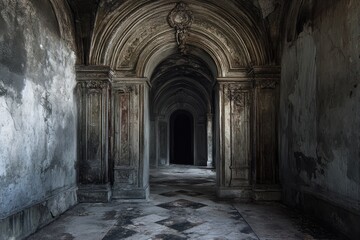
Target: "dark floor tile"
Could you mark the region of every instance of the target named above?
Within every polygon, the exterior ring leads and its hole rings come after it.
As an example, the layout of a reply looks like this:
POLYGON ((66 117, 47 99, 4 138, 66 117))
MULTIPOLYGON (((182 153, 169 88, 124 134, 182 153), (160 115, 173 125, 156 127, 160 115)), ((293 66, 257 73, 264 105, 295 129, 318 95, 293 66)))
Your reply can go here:
POLYGON ((131 220, 134 218, 132 217, 124 216, 120 216, 117 220, 116 225, 119 226, 124 226, 128 225, 133 224, 131 220))
POLYGON ((234 209, 231 211, 227 213, 231 216, 232 219, 239 221, 243 221, 244 220, 240 213, 235 209, 234 209))
POLYGON ((129 237, 137 233, 136 231, 131 230, 121 227, 114 227, 107 233, 103 239, 104 240, 113 240, 124 239, 129 237))
POLYGON ((117 212, 113 210, 112 211, 108 211, 104 213, 103 218, 103 220, 114 220, 116 216, 117 212))
POLYGON ((168 197, 173 197, 181 194, 182 195, 190 196, 195 197, 204 195, 204 194, 197 192, 190 191, 184 190, 177 190, 179 191, 175 191, 167 192, 159 194, 160 195, 168 197))
POLYGON ((170 202, 157 205, 159 207, 160 207, 171 210, 171 209, 184 208, 199 209, 199 208, 207 206, 207 205, 200 203, 194 202, 187 200, 183 199, 180 199, 170 202))
POLYGON ((194 197, 204 195, 204 194, 197 192, 182 190, 178 190, 180 191, 176 191, 177 193, 189 196, 193 196, 194 197))
POLYGON ((172 192, 167 192, 159 194, 160 195, 168 197, 173 197, 177 195, 178 195, 178 193, 174 191, 170 191, 172 192))
POLYGON ((150 182, 153 184, 162 184, 170 186, 188 186, 207 183, 210 183, 215 182, 211 179, 167 179, 165 180, 154 180, 150 182))
POLYGON ((248 234, 254 233, 253 230, 249 227, 251 226, 245 226, 244 228, 240 230, 241 233, 248 234))
POLYGON ((163 225, 178 231, 181 232, 196 226, 200 225, 202 223, 194 223, 190 222, 185 219, 181 220, 181 219, 170 217, 172 218, 169 218, 155 223, 157 223, 163 225))
POLYGON ((31 236, 25 239, 30 240, 60 240, 72 240, 76 238, 71 234, 67 233, 56 233, 46 232, 41 234, 43 236, 31 236))
POLYGON ((188 239, 180 236, 179 236, 171 234, 158 234, 160 235, 156 235, 156 236, 151 238, 151 240, 184 240, 188 239))

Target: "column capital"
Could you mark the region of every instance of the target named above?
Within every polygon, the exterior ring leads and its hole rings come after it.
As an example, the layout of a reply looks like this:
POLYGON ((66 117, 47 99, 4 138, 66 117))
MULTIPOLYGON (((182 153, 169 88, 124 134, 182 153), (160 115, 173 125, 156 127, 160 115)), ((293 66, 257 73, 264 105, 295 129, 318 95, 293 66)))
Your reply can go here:
POLYGON ((112 71, 110 67, 104 66, 91 66, 80 65, 76 66, 76 78, 78 82, 83 81, 95 80, 100 81, 111 81, 112 71))

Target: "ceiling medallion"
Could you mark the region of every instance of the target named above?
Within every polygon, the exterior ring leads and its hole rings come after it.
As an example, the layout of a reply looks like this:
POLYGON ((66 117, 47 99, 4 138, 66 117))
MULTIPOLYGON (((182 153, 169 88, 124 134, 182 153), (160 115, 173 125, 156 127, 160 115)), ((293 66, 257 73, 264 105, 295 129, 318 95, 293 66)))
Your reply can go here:
POLYGON ((175 35, 179 50, 181 53, 186 54, 186 40, 188 36, 188 30, 191 25, 193 21, 193 16, 192 12, 185 3, 181 2, 179 2, 175 7, 169 14, 167 19, 169 24, 173 29, 174 27, 176 32, 175 35))

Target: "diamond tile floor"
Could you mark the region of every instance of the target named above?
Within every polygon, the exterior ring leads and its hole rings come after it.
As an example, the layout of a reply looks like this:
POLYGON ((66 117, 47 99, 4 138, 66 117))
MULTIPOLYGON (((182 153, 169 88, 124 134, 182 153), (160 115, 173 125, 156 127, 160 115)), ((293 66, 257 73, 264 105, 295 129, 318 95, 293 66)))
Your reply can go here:
POLYGON ((119 239, 138 240, 176 240, 193 239, 216 240, 251 240, 256 239, 271 240, 286 239, 290 240, 301 239, 343 239, 326 229, 316 224, 308 218, 278 203, 266 204, 243 203, 220 201, 215 197, 215 173, 212 169, 184 166, 172 166, 151 171, 151 195, 149 201, 131 202, 113 202, 105 204, 79 204, 64 214, 57 220, 28 238, 28 240, 115 240, 119 239))

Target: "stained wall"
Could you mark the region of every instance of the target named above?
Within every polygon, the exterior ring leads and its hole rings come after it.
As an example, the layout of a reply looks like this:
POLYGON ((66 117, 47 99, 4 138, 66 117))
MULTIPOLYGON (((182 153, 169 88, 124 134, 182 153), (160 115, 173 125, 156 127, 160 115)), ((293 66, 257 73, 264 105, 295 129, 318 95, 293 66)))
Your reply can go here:
POLYGON ((75 54, 70 44, 61 38, 58 22, 49 0, 0 0, 0 7, 0 239, 16 239, 25 236, 33 231, 40 225, 44 225, 76 203, 76 110, 73 91, 75 84, 75 54))
POLYGON ((317 217, 334 226, 354 239, 360 236, 358 227, 360 212, 360 141, 359 133, 360 125, 360 81, 359 77, 360 65, 360 5, 358 1, 346 0, 342 1, 329 1, 318 3, 313 3, 310 9, 300 12, 296 35, 293 39, 287 37, 283 51, 282 60, 281 92, 280 101, 280 161, 281 180, 284 191, 284 200, 288 205, 299 206, 317 217))

